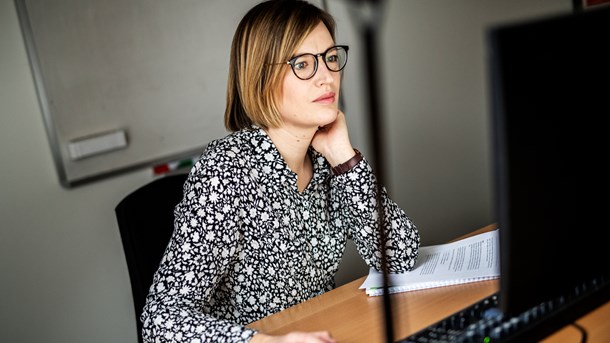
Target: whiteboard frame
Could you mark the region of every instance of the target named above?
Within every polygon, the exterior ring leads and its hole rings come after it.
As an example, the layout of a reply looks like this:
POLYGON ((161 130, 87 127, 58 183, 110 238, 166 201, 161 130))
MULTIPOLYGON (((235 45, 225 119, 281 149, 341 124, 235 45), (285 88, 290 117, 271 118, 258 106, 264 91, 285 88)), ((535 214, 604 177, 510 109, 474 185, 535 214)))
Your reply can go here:
MULTIPOLYGON (((72 164, 80 163, 80 161, 73 161, 68 159, 63 152, 62 139, 57 123, 55 116, 50 105, 44 74, 41 66, 40 55, 36 45, 35 36, 27 6, 26 0, 14 0, 21 28, 29 63, 31 70, 39 104, 41 110, 49 144, 56 171, 61 185, 66 188, 71 188, 99 180, 116 176, 121 174, 170 162, 193 158, 202 153, 206 143, 193 149, 173 150, 168 154, 156 155, 141 161, 115 166, 110 170, 93 170, 85 175, 70 176, 68 167, 72 164)), ((130 138, 129 134, 130 130, 127 128, 128 143, 130 138)))

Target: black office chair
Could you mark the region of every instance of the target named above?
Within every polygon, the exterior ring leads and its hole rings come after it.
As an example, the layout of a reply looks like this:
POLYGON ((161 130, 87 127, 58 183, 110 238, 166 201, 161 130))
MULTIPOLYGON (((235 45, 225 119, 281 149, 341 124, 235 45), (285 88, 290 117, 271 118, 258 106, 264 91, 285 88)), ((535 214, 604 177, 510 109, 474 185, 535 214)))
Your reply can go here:
POLYGON ((136 319, 138 342, 142 343, 142 325, 140 318, 149 289, 164 252, 173 232, 174 210, 175 205, 179 203, 183 195, 183 186, 188 174, 171 174, 155 180, 139 188, 128 195, 114 208, 117 219, 127 263, 131 283, 136 319))

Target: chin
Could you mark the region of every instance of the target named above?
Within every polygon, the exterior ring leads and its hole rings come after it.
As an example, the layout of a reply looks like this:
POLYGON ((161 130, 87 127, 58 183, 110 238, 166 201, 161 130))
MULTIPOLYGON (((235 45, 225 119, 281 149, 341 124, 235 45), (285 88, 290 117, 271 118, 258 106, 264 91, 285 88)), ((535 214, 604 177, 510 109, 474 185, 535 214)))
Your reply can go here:
POLYGON ((335 106, 335 108, 329 109, 322 114, 322 112, 319 117, 320 126, 324 126, 332 123, 337 119, 338 115, 338 110, 335 106))

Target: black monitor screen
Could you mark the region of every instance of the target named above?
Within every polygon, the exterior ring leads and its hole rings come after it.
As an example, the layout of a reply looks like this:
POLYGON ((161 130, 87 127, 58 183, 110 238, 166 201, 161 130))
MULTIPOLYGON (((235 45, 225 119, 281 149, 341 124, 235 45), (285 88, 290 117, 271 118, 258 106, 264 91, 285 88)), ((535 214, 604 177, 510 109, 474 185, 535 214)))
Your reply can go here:
POLYGON ((610 126, 606 123, 610 117, 610 7, 497 27, 488 31, 491 74, 493 157, 497 222, 500 229, 501 263, 500 299, 503 312, 514 315, 553 297, 565 294, 584 281, 610 273, 610 246, 605 239, 610 229, 609 187, 610 169, 608 165, 609 156, 610 126))

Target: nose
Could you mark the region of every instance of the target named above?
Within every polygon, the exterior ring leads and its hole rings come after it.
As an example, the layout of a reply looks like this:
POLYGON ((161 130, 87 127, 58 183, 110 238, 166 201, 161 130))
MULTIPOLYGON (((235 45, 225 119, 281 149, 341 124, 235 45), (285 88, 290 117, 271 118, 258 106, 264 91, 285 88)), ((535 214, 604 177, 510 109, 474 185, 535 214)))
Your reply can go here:
POLYGON ((317 82, 323 84, 332 82, 334 80, 333 75, 335 73, 328 69, 327 65, 324 61, 324 57, 322 54, 318 54, 317 56, 316 54, 316 59, 318 66, 316 74, 313 76, 317 78, 317 82))

